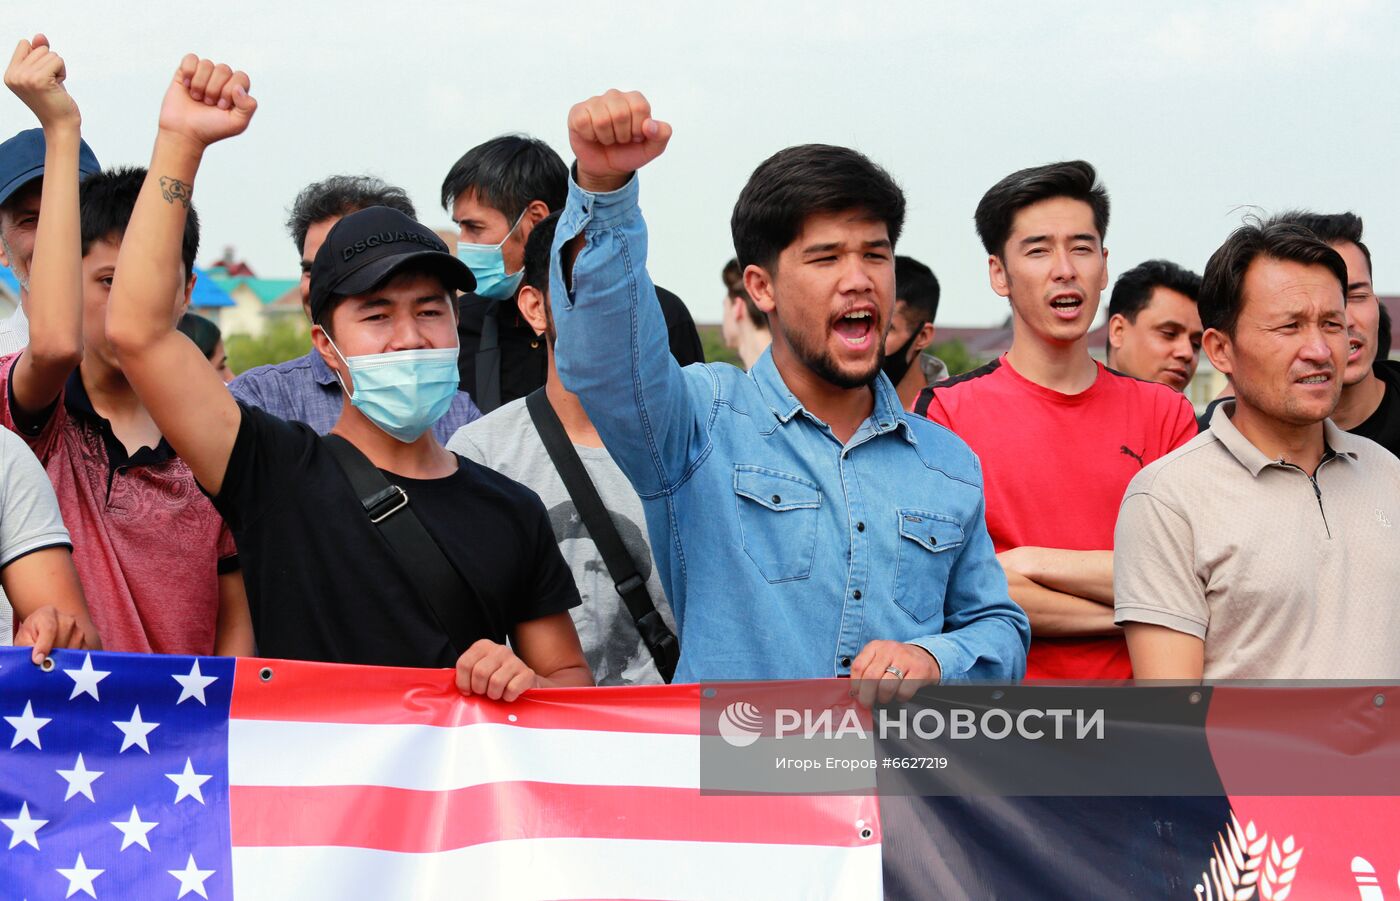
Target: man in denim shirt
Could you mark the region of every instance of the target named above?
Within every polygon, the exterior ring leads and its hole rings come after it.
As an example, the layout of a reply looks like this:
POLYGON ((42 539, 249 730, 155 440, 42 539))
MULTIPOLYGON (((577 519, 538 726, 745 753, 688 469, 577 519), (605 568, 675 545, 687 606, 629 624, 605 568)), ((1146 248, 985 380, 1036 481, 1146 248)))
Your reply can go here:
POLYGON ((578 167, 555 239, 551 294, 558 333, 557 366, 566 388, 577 393, 607 447, 643 499, 657 565, 680 626, 682 654, 675 681, 849 676, 866 680, 862 698, 910 695, 921 682, 1020 678, 1030 637, 1026 616, 1011 601, 984 524, 981 472, 975 455, 951 432, 905 413, 879 364, 894 302, 893 248, 903 223, 904 197, 887 173, 853 150, 817 145, 789 148, 760 165, 739 198, 731 224, 746 289, 773 324, 773 344, 748 374, 728 365, 678 366, 668 354, 665 327, 645 265, 647 242, 634 171, 664 151, 671 127, 652 118, 644 96, 613 91, 573 107, 568 124, 578 167))

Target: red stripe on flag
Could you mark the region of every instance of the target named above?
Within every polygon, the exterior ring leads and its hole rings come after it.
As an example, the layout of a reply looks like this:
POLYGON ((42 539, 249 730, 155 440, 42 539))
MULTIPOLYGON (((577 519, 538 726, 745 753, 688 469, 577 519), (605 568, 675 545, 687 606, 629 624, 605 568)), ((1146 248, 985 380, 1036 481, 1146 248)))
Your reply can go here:
POLYGON ((536 690, 509 704, 473 695, 467 703, 455 686, 454 670, 373 667, 250 658, 238 658, 230 717, 243 719, 364 724, 406 724, 458 726, 482 723, 506 723, 533 728, 648 733, 698 734, 700 730, 699 685, 536 690))
POLYGON ((358 786, 276 787, 231 786, 231 829, 233 846, 339 846, 412 853, 433 852, 510 839, 585 838, 787 844, 856 847, 880 842, 877 801, 872 797, 819 798, 800 796, 701 795, 694 789, 571 785, 530 782, 500 782, 441 792, 358 786), (861 837, 862 827, 873 831, 868 837, 861 837))

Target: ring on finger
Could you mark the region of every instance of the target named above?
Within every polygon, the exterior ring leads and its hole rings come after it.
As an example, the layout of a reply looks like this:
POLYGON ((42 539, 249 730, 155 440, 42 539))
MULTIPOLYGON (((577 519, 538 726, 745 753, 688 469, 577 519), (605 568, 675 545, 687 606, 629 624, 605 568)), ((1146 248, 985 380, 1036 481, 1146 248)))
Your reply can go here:
POLYGON ((905 678, 905 673, 897 667, 893 665, 888 665, 885 670, 885 673, 890 674, 901 680, 905 678))

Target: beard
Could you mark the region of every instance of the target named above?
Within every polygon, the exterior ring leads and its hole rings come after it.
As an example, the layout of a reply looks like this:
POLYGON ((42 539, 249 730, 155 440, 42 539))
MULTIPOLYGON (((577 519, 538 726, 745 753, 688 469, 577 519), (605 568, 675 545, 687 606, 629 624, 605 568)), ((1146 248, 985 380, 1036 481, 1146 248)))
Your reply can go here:
POLYGON ((885 357, 883 345, 888 328, 884 329, 876 342, 878 351, 864 371, 851 372, 841 370, 825 345, 817 346, 805 335, 791 331, 784 325, 782 329, 784 335, 798 360, 820 378, 840 388, 851 389, 867 387, 873 383, 882 370, 885 357))

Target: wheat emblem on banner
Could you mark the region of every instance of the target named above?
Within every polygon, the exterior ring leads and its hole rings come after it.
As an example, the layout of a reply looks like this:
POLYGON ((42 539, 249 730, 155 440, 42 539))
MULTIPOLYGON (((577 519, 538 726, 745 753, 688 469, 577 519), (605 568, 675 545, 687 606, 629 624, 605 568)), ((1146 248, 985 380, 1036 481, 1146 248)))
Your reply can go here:
POLYGON ((1218 834, 1208 869, 1194 889, 1196 901, 1251 901, 1257 892, 1266 901, 1285 901, 1289 897, 1303 851, 1291 835, 1281 843, 1260 832, 1252 821, 1243 827, 1233 812, 1223 834, 1218 834))

